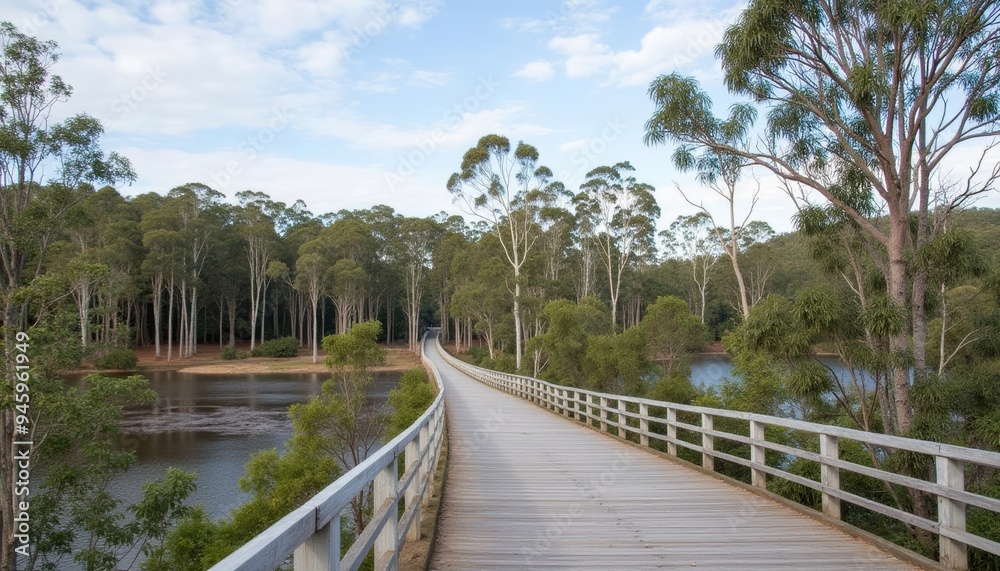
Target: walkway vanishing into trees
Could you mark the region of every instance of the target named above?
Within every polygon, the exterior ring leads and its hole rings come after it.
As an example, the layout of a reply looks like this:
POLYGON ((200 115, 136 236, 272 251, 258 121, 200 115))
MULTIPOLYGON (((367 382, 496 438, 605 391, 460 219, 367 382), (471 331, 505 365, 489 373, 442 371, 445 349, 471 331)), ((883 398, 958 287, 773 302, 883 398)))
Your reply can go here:
POLYGON ((916 568, 846 533, 761 496, 621 442, 479 382, 456 369, 437 353, 432 337, 425 344, 426 355, 436 364, 445 386, 449 449, 447 476, 431 569, 651 569, 655 568, 740 569, 878 569, 882 571, 916 568))

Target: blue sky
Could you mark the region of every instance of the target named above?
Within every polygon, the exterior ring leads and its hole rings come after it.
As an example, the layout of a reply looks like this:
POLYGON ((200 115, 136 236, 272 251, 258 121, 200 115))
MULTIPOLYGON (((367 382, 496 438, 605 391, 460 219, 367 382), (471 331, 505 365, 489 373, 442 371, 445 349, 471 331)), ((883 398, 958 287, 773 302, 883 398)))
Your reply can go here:
MULTIPOLYGON (((140 179, 123 193, 160 192, 187 182, 203 182, 231 197, 240 190, 257 190, 289 203, 301 197, 315 214, 386 203, 405 215, 426 216, 443 210, 459 214, 445 187, 448 176, 458 169, 463 153, 484 134, 496 133, 537 146, 541 158, 570 189, 576 190, 592 167, 629 160, 639 180, 656 186, 662 226, 695 209, 682 200, 675 183, 722 217, 724 203, 670 166, 670 148, 647 148, 642 144, 643 126, 653 110, 646 88, 658 75, 675 71, 698 78, 721 107, 729 103, 713 51, 727 25, 738 15, 743 2, 669 0, 633 1, 571 0, 487 2, 428 0, 223 0, 217 2, 117 0, 4 0, 0 16, 28 34, 58 41, 63 56, 55 70, 76 89, 73 98, 59 109, 62 114, 88 112, 108 126, 104 145, 131 158, 140 179)), ((772 178, 762 177, 761 198, 753 217, 764 220, 780 231, 790 230, 794 205, 772 178)), ((737 209, 745 211, 757 182, 748 177, 737 209)))

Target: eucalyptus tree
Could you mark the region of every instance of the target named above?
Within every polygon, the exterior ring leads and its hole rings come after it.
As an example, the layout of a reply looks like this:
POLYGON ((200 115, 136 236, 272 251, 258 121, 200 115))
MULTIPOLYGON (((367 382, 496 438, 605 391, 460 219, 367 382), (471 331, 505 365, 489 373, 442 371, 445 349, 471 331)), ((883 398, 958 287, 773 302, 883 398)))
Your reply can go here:
POLYGON ((666 254, 685 260, 690 264, 691 277, 697 291, 700 322, 704 325, 707 300, 707 290, 712 270, 719 260, 720 253, 719 242, 715 238, 711 217, 705 211, 689 216, 681 215, 670 225, 669 229, 660 233, 666 254))
POLYGON ((454 318, 454 332, 451 325, 450 299, 455 289, 452 277, 451 268, 454 259, 458 252, 468 248, 469 242, 465 233, 466 229, 464 221, 461 216, 449 216, 443 212, 435 216, 435 220, 442 228, 442 235, 433 245, 433 250, 431 256, 431 267, 428 274, 431 290, 436 294, 442 332, 442 341, 448 341, 453 333, 457 341, 460 333, 460 319, 454 318))
POLYGON ((180 286, 182 297, 181 310, 182 319, 180 351, 181 356, 193 356, 196 352, 196 342, 199 286, 207 255, 213 246, 225 222, 225 216, 221 202, 224 195, 208 186, 198 183, 189 183, 172 189, 168 194, 165 207, 170 209, 178 215, 180 237, 183 249, 181 255, 183 267, 180 286))
POLYGON ((321 239, 326 249, 326 257, 331 262, 326 274, 327 288, 325 292, 330 298, 336 309, 336 332, 340 334, 347 333, 352 325, 366 320, 373 267, 372 261, 376 254, 378 247, 376 238, 372 235, 371 226, 367 224, 359 217, 351 215, 341 217, 321 232, 321 239))
POLYGON ((321 245, 309 241, 300 247, 299 256, 296 262, 295 287, 298 291, 305 293, 308 297, 311 304, 311 328, 309 336, 312 342, 312 354, 313 364, 318 362, 319 333, 318 326, 318 305, 325 287, 324 280, 329 264, 324 258, 321 245))
POLYGON ((540 205, 539 218, 540 242, 539 253, 541 257, 541 272, 546 292, 545 301, 558 297, 556 290, 561 285, 564 271, 567 264, 568 254, 573 244, 572 231, 576 222, 574 214, 571 210, 573 194, 560 181, 554 181, 539 191, 540 205))
POLYGON ((500 327, 503 317, 510 314, 511 308, 508 283, 511 277, 511 268, 494 262, 503 250, 498 240, 493 234, 486 234, 467 248, 458 252, 451 262, 451 266, 454 288, 451 298, 451 312, 457 321, 465 317, 467 325, 467 344, 471 344, 472 331, 478 332, 486 342, 491 360, 497 356, 497 347, 502 344, 500 327))
MULTIPOLYGON (((71 96, 72 88, 51 71, 59 58, 56 43, 27 36, 9 22, 0 22, 0 207, 0 296, 3 306, 4 385, 14 378, 15 337, 24 321, 23 304, 15 295, 25 282, 25 267, 28 258, 34 256, 40 261, 44 256, 44 247, 36 238, 63 216, 67 209, 92 190, 91 184, 133 180, 135 175, 128 160, 114 153, 107 154, 99 147, 103 128, 98 120, 86 115, 74 115, 59 123, 54 120, 54 108, 71 96), (46 220, 33 220, 27 214, 41 185, 46 183, 63 197, 46 220), (55 177, 47 178, 45 173, 55 173, 55 177)), ((0 448, 0 571, 16 570, 14 475, 16 464, 13 460, 14 415, 6 398, 0 416, 0 430, 3 442, 0 448)))
POLYGON ((539 153, 535 147, 521 142, 512 151, 510 142, 506 137, 492 134, 483 137, 464 154, 460 169, 449 178, 447 188, 462 209, 487 223, 498 239, 507 262, 513 270, 512 294, 515 337, 515 363, 520 368, 523 352, 523 338, 521 308, 522 269, 538 238, 539 190, 551 183, 552 173, 550 169, 538 165, 539 153))
POLYGON ((393 247, 393 258, 403 269, 405 289, 405 314, 407 319, 408 331, 407 337, 410 350, 419 353, 419 325, 422 299, 425 286, 425 277, 432 258, 434 246, 442 234, 442 229, 436 221, 430 218, 405 218, 400 223, 398 236, 393 247))
POLYGON ((256 326, 267 278, 266 269, 274 255, 278 238, 275 228, 274 215, 282 211, 265 193, 244 191, 236 194, 241 204, 236 214, 236 224, 238 232, 245 242, 245 251, 249 269, 250 311, 250 350, 254 349, 256 341, 256 326))
POLYGON ((631 173, 635 170, 629 162, 621 162, 611 166, 600 166, 587 173, 586 178, 574 200, 578 206, 578 215, 589 219, 589 223, 594 229, 593 241, 605 267, 609 288, 613 324, 618 325, 618 305, 623 275, 637 257, 651 254, 655 249, 654 243, 656 220, 661 213, 654 196, 655 189, 650 185, 638 182, 631 173))
POLYGON ((245 246, 243 239, 235 230, 232 223, 233 208, 229 208, 228 220, 221 233, 215 238, 214 245, 208 253, 203 279, 207 288, 208 296, 218 308, 219 330, 219 340, 220 348, 224 343, 235 348, 237 328, 237 320, 246 290, 245 285, 249 271, 247 265, 243 263, 245 246))
MULTIPOLYGON (((990 189, 1000 172, 990 157, 1000 130, 1000 69, 994 63, 1000 36, 1000 5, 990 0, 935 0, 917 4, 901 2, 843 4, 825 0, 799 5, 753 0, 726 34, 716 51, 728 90, 768 109, 761 137, 747 147, 733 144, 712 109, 712 101, 693 79, 672 75, 659 77, 649 88, 656 110, 645 126, 648 144, 678 143, 685 149, 701 149, 767 170, 791 187, 810 192, 840 211, 879 244, 878 260, 893 308, 903 317, 902 326, 892 333, 894 418, 886 424, 901 434, 908 430, 914 417, 905 355, 924 355, 926 338, 925 274, 913 265, 913 255, 929 238, 932 207, 951 209, 990 189), (959 190, 935 205, 933 178, 956 153, 971 151, 980 155, 969 162, 970 170, 959 190)), ((757 114, 748 103, 735 106, 738 131, 751 132, 757 114)), ((918 361, 917 376, 925 375, 918 361)))

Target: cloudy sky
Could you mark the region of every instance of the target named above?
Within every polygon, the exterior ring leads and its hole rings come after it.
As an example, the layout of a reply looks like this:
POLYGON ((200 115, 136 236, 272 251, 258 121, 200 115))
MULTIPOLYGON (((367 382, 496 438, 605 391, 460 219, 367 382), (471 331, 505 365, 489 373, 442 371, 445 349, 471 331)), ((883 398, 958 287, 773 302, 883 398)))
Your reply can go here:
MULTIPOLYGON (((156 0, 3 0, 0 16, 30 35, 58 41, 63 56, 55 71, 76 89, 60 113, 88 112, 107 126, 104 145, 131 158, 140 179, 123 193, 162 192, 185 182, 203 182, 232 197, 238 190, 256 190, 289 203, 301 197, 315 214, 387 203, 403 214, 425 216, 441 211, 459 213, 445 187, 448 175, 458 169, 463 153, 484 134, 496 133, 537 146, 542 159, 570 189, 576 189, 592 167, 629 160, 639 180, 656 186, 664 228, 679 215, 693 212, 675 188, 676 183, 715 211, 723 205, 670 165, 668 148, 647 148, 642 144, 643 126, 653 110, 646 88, 658 75, 675 71, 697 77, 722 107, 729 104, 712 51, 744 3, 730 0, 652 0, 645 4, 629 0, 515 0, 500 2, 425 0, 220 0, 211 2, 156 0)), ((778 231, 791 229, 792 202, 767 179, 754 218, 768 220, 778 231)))

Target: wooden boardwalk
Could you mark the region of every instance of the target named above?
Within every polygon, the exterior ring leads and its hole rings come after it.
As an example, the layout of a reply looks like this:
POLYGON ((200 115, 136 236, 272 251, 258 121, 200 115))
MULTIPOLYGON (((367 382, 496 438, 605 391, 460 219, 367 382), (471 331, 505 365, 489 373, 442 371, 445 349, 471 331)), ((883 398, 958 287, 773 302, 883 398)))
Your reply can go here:
POLYGON ((436 355, 432 341, 425 347, 445 382, 449 453, 446 486, 431 569, 708 569, 911 570, 916 568, 840 531, 755 494, 614 440, 467 377, 436 355))

